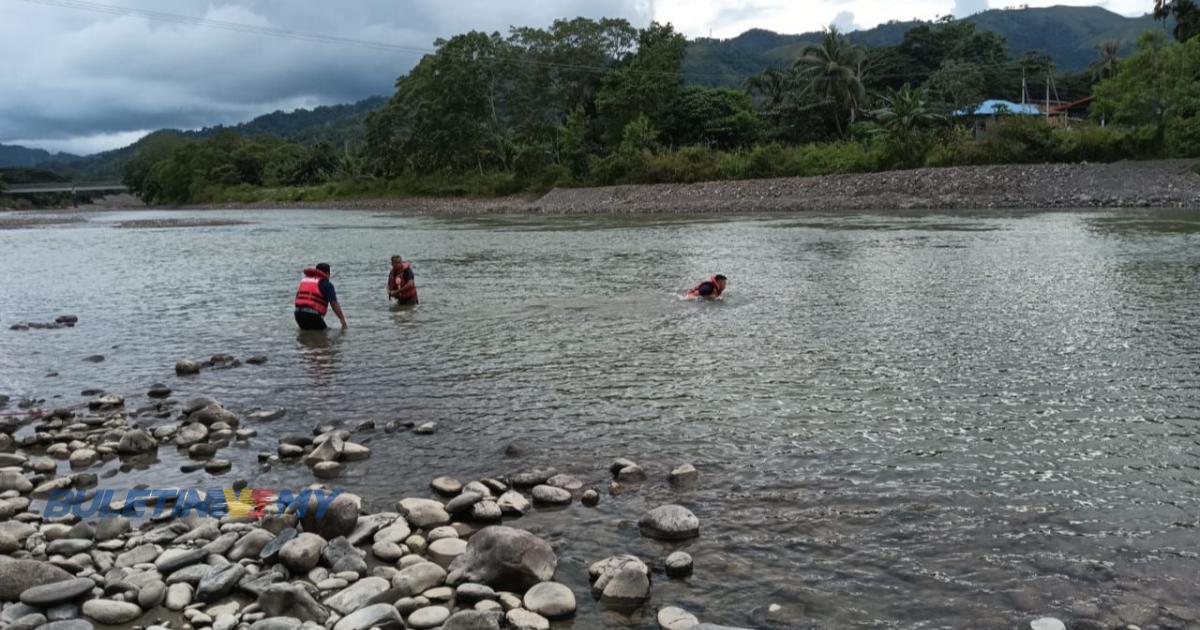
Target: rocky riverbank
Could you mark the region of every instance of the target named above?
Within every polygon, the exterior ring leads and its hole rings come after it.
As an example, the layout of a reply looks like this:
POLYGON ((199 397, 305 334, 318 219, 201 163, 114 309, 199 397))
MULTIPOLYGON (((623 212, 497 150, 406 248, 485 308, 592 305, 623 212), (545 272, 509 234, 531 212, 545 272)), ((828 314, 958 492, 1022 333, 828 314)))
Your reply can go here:
MULTIPOLYGON (((576 597, 593 597, 602 608, 626 613, 646 607, 655 580, 685 578, 692 573, 692 557, 673 546, 701 535, 700 520, 684 506, 666 504, 647 511, 637 523, 642 536, 662 542, 663 557, 639 558, 614 548, 612 556, 590 559, 591 592, 577 593, 556 578, 559 559, 551 543, 519 527, 521 516, 533 509, 550 509, 576 502, 601 511, 601 490, 552 468, 538 467, 466 482, 446 476, 430 480, 428 496, 397 497, 389 510, 369 512, 359 497, 319 484, 287 493, 254 489, 242 478, 217 496, 193 489, 142 488, 115 496, 90 470, 114 459, 130 466, 157 461, 160 449, 176 449, 192 463, 184 465, 219 476, 230 472, 229 462, 217 456, 221 449, 255 436, 254 424, 283 418, 284 410, 260 410, 238 415, 208 397, 177 402, 170 389, 157 383, 146 391, 147 403, 134 409, 121 395, 98 392, 81 404, 51 409, 40 408, 44 401, 22 400, 10 411, 8 398, 0 397, 0 566, 0 626, 13 629, 89 630, 95 624, 130 627, 232 630, 439 628, 446 630, 549 629, 558 619, 592 628, 607 625, 605 619, 576 620, 576 597)), ((316 478, 336 478, 342 467, 370 458, 370 448, 355 442, 356 435, 407 430, 431 435, 436 425, 402 426, 363 423, 351 429, 319 425, 309 433, 280 438, 277 451, 259 453, 261 465, 305 463, 316 478)), ((665 479, 653 480, 633 461, 618 458, 610 466, 612 502, 630 485, 660 483, 685 488, 697 482, 700 473, 690 465, 680 465, 665 479)), ((662 629, 718 628, 675 606, 652 611, 662 629)), ((182 360, 175 367, 180 374, 264 363, 265 356, 240 361, 227 354, 203 362, 182 360)))
POLYGON ((855 175, 705 182, 693 184, 632 185, 591 188, 556 189, 540 197, 511 197, 487 199, 407 198, 375 199, 348 199, 319 202, 232 204, 200 206, 208 208, 318 208, 373 210, 436 214, 538 213, 555 214, 606 213, 699 213, 813 211, 886 211, 1116 208, 1200 208, 1200 176, 1194 172, 1194 160, 1159 160, 1105 164, 1045 164, 934 168, 855 175))

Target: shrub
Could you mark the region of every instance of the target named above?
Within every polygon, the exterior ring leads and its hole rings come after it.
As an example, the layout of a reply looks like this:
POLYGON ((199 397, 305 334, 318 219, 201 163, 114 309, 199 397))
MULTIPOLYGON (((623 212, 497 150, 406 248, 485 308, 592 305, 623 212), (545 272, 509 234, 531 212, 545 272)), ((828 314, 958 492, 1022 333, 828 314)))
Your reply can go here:
POLYGON ((1165 148, 1168 154, 1173 157, 1200 157, 1200 115, 1190 117, 1172 119, 1167 125, 1164 132, 1165 142, 1165 148))
POLYGON ((1130 135, 1127 129, 1116 127, 1101 127, 1088 125, 1074 128, 1054 129, 1053 136, 1056 148, 1055 153, 1058 160, 1070 162, 1112 162, 1130 157, 1130 135))

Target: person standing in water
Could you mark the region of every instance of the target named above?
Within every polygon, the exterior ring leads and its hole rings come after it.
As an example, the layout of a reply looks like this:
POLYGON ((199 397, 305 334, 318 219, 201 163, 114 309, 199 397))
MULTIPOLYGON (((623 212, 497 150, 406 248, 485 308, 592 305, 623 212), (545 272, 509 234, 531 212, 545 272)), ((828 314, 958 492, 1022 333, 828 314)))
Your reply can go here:
POLYGON ((387 287, 389 298, 394 299, 401 305, 417 305, 419 301, 411 264, 403 260, 399 254, 391 257, 392 268, 389 273, 387 287))
POLYGON ((299 285, 294 302, 296 322, 302 330, 325 330, 327 326, 324 320, 324 316, 330 307, 339 319, 343 330, 347 329, 348 324, 336 296, 336 290, 330 279, 331 269, 328 263, 321 263, 312 268, 303 269, 304 276, 299 285))
POLYGON ((727 281, 726 276, 718 274, 692 288, 686 293, 685 298, 691 300, 702 298, 710 300, 719 299, 726 287, 727 281))

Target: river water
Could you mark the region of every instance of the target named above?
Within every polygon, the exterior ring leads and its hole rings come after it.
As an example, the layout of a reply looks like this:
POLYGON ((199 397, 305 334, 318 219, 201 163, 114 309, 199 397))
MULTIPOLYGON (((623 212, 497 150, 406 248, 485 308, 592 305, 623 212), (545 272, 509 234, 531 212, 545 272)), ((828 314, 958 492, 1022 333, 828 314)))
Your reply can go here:
POLYGON ((466 480, 548 463, 606 490, 610 460, 624 456, 644 464, 651 479, 592 508, 537 511, 515 523, 550 538, 560 551, 559 579, 575 588, 581 609, 571 627, 652 627, 657 606, 682 605, 706 621, 766 628, 1016 628, 1041 615, 1186 628, 1199 620, 1196 482, 1200 481, 1200 347, 1194 329, 1200 310, 1200 219, 1178 214, 1031 213, 956 216, 810 215, 743 217, 422 217, 330 211, 208 212, 116 212, 91 215, 85 223, 0 231, 0 393, 78 402, 85 387, 115 391, 142 405, 148 385, 163 381, 181 398, 208 394, 241 414, 259 407, 286 406, 286 418, 256 426, 258 437, 220 452, 235 463, 230 474, 183 473, 174 448, 160 448, 157 465, 118 474, 115 460, 102 468, 102 487, 159 486, 215 487, 248 478, 252 487, 298 487, 313 480, 304 465, 260 467, 255 458, 287 433, 309 433, 317 423, 438 422, 434 436, 377 431, 354 436, 374 451, 369 461, 350 464, 337 484, 384 510, 402 496, 429 496, 428 480, 444 473, 466 480), (683 581, 655 574, 651 606, 629 617, 604 612, 586 595, 586 565, 613 553, 634 553, 653 563, 679 547, 696 557, 696 575, 683 581), (289 307, 302 266, 328 260, 351 329, 312 339, 297 334, 289 307), (672 546, 639 537, 635 519, 665 501, 684 504, 702 519, 700 539, 672 546), (422 302, 417 309, 390 311, 384 290, 389 255, 413 260, 422 302), (267 354, 268 364, 175 377, 177 358, 267 354), (719 303, 683 303, 677 294, 716 271, 730 276, 726 300, 719 303), (163 218, 241 219, 242 225, 128 229, 121 222, 163 218), (701 470, 698 488, 677 493, 664 481, 670 468, 686 461, 701 470), (12 322, 47 321, 67 311, 81 317, 74 330, 8 331, 12 322), (509 445, 522 446, 525 456, 505 456, 509 445))

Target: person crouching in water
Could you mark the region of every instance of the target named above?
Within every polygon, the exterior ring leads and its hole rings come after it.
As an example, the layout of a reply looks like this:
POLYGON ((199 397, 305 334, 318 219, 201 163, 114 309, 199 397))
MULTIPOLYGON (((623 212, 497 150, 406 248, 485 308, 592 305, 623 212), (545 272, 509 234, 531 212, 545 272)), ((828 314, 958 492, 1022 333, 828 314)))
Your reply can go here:
POLYGON ((312 268, 303 269, 304 276, 299 285, 294 302, 296 322, 302 330, 325 330, 327 326, 324 320, 324 316, 330 307, 339 319, 343 330, 349 326, 338 302, 334 286, 329 278, 331 273, 329 264, 321 263, 312 268))
POLYGON ((685 299, 692 300, 703 298, 703 299, 714 300, 720 298, 726 288, 727 280, 726 276, 717 274, 689 290, 685 295, 685 299))
POLYGON ((413 271, 410 263, 403 260, 399 254, 391 257, 392 268, 389 273, 387 288, 389 298, 397 300, 398 305, 417 305, 419 301, 413 271))

